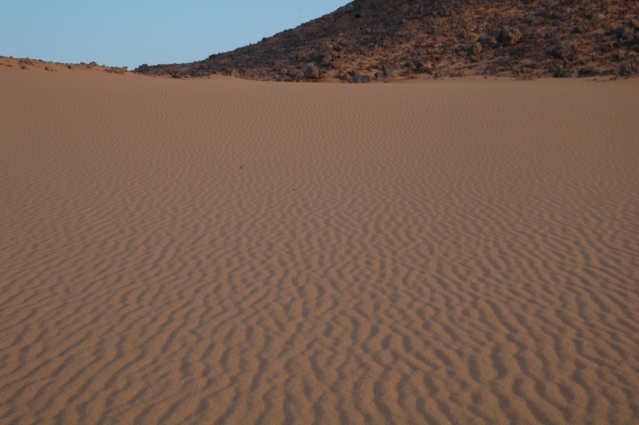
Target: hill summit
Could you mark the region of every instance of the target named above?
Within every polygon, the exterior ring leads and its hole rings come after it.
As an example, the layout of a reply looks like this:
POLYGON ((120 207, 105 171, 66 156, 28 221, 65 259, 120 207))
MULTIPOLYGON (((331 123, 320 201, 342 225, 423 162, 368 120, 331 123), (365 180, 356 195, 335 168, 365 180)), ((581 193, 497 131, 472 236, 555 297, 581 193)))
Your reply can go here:
POLYGON ((346 82, 392 81, 397 79, 466 76, 504 76, 528 79, 541 77, 618 76, 627 77, 639 74, 639 0, 356 0, 331 13, 253 44, 226 53, 214 54, 201 61, 191 63, 137 67, 136 72, 151 75, 170 75, 177 78, 222 74, 257 80, 280 81, 328 81, 337 79, 346 82))

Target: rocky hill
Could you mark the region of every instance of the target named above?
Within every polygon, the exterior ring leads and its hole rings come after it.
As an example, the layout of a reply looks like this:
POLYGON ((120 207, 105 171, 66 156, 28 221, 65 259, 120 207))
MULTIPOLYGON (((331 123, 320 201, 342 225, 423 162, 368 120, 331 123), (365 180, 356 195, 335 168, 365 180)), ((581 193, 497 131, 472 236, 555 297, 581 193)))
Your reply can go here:
POLYGON ((134 71, 150 75, 168 75, 179 78, 222 74, 257 80, 286 81, 340 81, 349 82, 392 81, 397 79, 463 76, 505 76, 526 79, 541 77, 617 76, 628 77, 639 74, 639 0, 355 0, 330 14, 233 51, 212 55, 205 60, 184 64, 141 66, 134 71))

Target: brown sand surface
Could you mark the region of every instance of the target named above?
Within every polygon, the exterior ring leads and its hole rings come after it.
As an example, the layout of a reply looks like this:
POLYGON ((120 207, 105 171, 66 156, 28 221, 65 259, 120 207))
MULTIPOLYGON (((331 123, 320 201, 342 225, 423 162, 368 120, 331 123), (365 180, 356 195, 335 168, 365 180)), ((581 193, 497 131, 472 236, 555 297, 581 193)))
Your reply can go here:
POLYGON ((227 78, 184 80, 66 70, 55 72, 0 68, 0 424, 639 424, 639 82, 467 80, 375 85, 331 85, 264 83, 227 78))

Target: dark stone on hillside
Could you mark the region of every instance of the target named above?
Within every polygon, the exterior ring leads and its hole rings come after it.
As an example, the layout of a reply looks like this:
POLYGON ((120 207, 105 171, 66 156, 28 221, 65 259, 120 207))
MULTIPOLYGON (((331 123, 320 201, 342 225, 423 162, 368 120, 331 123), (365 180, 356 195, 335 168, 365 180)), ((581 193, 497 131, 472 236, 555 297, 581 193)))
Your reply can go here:
POLYGON ((630 76, 634 74, 632 65, 627 64, 622 64, 619 68, 619 72, 618 72, 620 76, 624 76, 626 77, 630 76))
POLYGON ((544 20, 543 17, 539 16, 535 16, 528 21, 529 23, 529 25, 533 26, 541 24, 544 20))
POLYGON ((319 79, 320 77, 320 73, 319 69, 315 64, 311 62, 306 64, 304 72, 304 76, 305 78, 314 79, 319 79))
POLYGON ((579 74, 582 76, 592 76, 597 74, 596 70, 591 66, 584 66, 586 67, 582 67, 579 71, 579 74))
POLYGON ((553 51, 553 55, 556 57, 564 59, 569 57, 574 54, 575 50, 575 47, 569 42, 561 42, 555 46, 555 48, 553 51))
POLYGON ((384 70, 384 80, 385 82, 389 82, 397 80, 400 76, 398 71, 391 69, 388 68, 384 70))
POLYGON ((630 41, 634 38, 632 33, 625 31, 620 36, 620 40, 623 41, 630 41))
POLYGON ((414 72, 417 74, 421 74, 425 73, 432 74, 434 69, 434 66, 432 62, 428 61, 426 62, 417 62, 415 65, 414 72))
POLYGON ((353 83, 367 83, 371 82, 372 79, 370 75, 357 75, 353 77, 351 81, 353 83))
POLYGON ((471 47, 469 49, 469 54, 476 56, 480 54, 483 50, 482 44, 478 41, 478 42, 473 43, 471 47))
POLYGON ((554 74, 555 78, 574 78, 577 76, 577 72, 574 70, 562 68, 557 68, 554 74))
POLYGON ((434 77, 437 78, 450 77, 454 77, 459 76, 449 67, 441 67, 436 73, 434 77))
POLYGON ((517 28, 510 26, 504 26, 498 36, 498 41, 504 44, 509 45, 514 45, 523 39, 523 34, 517 28))
POLYGON ((639 31, 639 20, 637 19, 632 18, 625 24, 625 28, 630 29, 634 31, 639 31))

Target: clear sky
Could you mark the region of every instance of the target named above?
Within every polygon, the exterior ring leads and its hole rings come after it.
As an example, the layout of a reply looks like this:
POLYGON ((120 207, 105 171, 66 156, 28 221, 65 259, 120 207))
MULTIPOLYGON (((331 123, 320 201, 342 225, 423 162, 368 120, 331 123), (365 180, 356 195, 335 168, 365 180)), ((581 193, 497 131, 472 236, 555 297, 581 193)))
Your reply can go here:
POLYGON ((0 55, 63 62, 92 62, 114 66, 127 66, 131 69, 143 64, 178 63, 201 60, 214 53, 224 52, 252 43, 326 14, 346 4, 349 0, 170 0, 0 0, 0 55))

